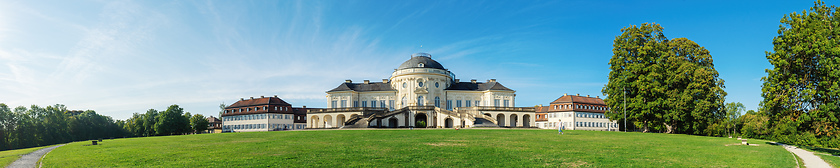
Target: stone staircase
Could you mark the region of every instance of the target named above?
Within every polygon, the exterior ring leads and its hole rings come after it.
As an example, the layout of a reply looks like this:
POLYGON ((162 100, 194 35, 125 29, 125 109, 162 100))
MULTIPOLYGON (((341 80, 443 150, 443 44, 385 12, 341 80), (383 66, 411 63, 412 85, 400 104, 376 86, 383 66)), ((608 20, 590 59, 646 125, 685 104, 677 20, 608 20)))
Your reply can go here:
POLYGON ((343 128, 367 128, 369 120, 360 116, 356 115, 348 119, 348 121, 344 124, 343 128))

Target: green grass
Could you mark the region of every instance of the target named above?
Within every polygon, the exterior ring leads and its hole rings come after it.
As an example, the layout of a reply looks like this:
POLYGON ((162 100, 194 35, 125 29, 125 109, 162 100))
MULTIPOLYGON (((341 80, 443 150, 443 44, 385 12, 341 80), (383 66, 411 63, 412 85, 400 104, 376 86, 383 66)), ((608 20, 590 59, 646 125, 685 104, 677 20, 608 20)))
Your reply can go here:
POLYGON ((5 167, 12 163, 23 156, 24 155, 35 151, 44 148, 51 147, 49 146, 41 146, 43 147, 38 147, 21 149, 2 151, 0 151, 0 167, 5 167))
POLYGON ((823 148, 813 147, 809 147, 801 146, 799 147, 815 153, 815 155, 819 156, 820 157, 829 164, 833 167, 838 168, 840 168, 840 156, 840 150, 836 149, 823 148))
POLYGON ((262 167, 795 167, 794 158, 782 147, 770 145, 763 141, 749 140, 761 146, 749 146, 739 145, 739 139, 683 135, 586 131, 567 131, 565 135, 557 135, 556 130, 511 129, 494 129, 430 130, 416 129, 412 130, 346 130, 300 131, 210 134, 106 140, 97 146, 86 146, 89 142, 72 143, 56 149, 44 158, 45 167, 262 167))
POLYGON ((840 157, 836 156, 820 154, 817 154, 817 155, 833 167, 838 168, 840 168, 840 157))

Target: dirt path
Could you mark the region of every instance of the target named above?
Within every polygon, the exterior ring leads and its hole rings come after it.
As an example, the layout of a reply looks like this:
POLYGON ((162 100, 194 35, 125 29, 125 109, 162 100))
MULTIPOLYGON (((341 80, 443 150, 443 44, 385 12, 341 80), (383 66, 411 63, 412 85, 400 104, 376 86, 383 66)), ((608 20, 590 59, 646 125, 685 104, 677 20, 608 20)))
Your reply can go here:
POLYGON ((58 147, 65 145, 66 144, 60 144, 62 145, 58 145, 51 147, 38 150, 22 156, 22 157, 6 167, 7 168, 34 168, 38 167, 37 163, 43 156, 52 150, 58 147))
POLYGON ((797 147, 784 144, 780 143, 776 143, 782 146, 787 150, 795 154, 800 158, 802 159, 805 165, 804 166, 808 168, 831 168, 831 166, 826 162, 819 157, 815 155, 811 152, 801 149, 797 147))

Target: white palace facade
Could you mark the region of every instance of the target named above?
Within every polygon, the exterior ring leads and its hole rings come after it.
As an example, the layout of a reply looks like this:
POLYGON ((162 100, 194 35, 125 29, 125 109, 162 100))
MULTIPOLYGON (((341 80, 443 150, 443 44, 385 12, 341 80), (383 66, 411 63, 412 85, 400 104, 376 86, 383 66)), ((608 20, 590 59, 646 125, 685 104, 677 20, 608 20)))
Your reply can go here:
POLYGON ((394 128, 417 127, 435 128, 472 127, 535 127, 535 107, 515 107, 515 91, 504 86, 492 78, 483 83, 476 80, 466 81, 461 81, 439 63, 431 58, 431 54, 423 53, 411 54, 411 58, 403 63, 394 71, 389 79, 384 79, 380 82, 374 82, 367 80, 361 83, 354 83, 349 79, 337 87, 326 92, 329 107, 324 109, 311 109, 307 111, 307 128, 394 128))

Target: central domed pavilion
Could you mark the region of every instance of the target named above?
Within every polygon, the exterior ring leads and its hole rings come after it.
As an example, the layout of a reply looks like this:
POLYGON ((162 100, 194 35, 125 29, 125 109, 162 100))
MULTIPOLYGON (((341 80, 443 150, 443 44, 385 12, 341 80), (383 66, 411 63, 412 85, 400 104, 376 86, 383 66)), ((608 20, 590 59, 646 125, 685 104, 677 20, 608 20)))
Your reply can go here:
POLYGON ((406 61, 396 68, 389 79, 384 79, 380 82, 365 80, 361 83, 353 83, 351 79, 340 84, 335 88, 326 92, 329 108, 311 110, 307 112, 307 128, 365 128, 370 127, 381 128, 427 127, 429 128, 478 127, 532 127, 534 123, 534 107, 514 107, 515 91, 504 86, 493 79, 482 82, 475 80, 461 82, 455 75, 438 62, 433 59, 431 54, 425 53, 415 53, 406 61))

